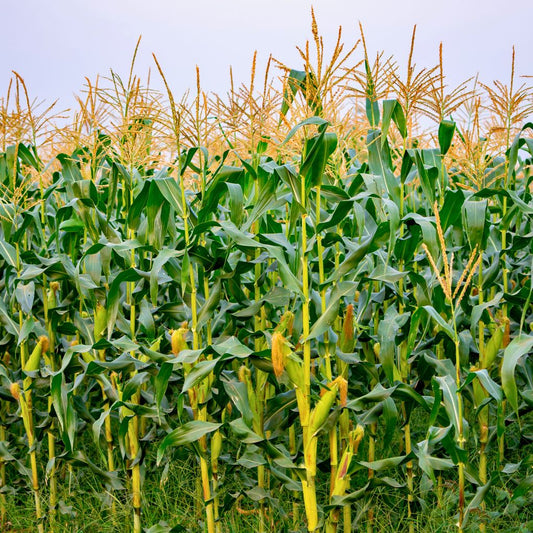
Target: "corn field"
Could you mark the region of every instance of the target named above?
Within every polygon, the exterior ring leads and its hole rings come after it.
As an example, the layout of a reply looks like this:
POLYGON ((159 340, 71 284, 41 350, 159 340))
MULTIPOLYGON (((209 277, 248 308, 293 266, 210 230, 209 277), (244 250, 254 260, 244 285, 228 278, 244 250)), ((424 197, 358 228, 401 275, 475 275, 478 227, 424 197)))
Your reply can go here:
POLYGON ((475 78, 451 89, 445 82, 442 46, 437 67, 418 70, 412 61, 415 32, 406 73, 382 54, 369 58, 364 33, 354 46, 346 47, 340 34, 332 55, 327 57, 313 16, 312 39, 300 50, 303 66, 294 70, 271 58, 261 79, 254 55, 250 81, 222 97, 202 92, 199 72, 197 92, 176 100, 154 55, 154 71, 167 89, 162 94, 142 84, 132 65, 128 78, 89 79, 74 111, 65 113, 31 100, 22 76, 15 73, 6 96, 0 100, 1 133, 0 162, 0 520, 2 531, 17 531, 12 514, 16 504, 30 508, 35 531, 149 531, 369 532, 385 530, 382 515, 387 505, 393 506, 397 531, 503 531, 506 521, 532 525, 533 442, 533 268, 533 91, 515 75, 513 50, 511 81, 485 85, 475 78), (185 464, 192 470, 192 506, 178 516, 170 512, 157 523, 148 521, 151 503, 144 490, 149 477, 161 492, 170 491, 185 464), (88 478, 101 504, 101 527, 77 528, 71 502, 88 478), (427 517, 439 508, 443 523, 430 530, 427 517))

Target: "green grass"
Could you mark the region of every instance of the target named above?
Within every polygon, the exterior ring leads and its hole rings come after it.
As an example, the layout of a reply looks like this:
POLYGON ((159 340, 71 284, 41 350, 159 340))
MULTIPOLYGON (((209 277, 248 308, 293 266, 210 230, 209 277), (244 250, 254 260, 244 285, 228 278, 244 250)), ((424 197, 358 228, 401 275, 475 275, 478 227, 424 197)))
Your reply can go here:
MULTIPOLYGON (((155 457, 149 455, 145 460, 143 495, 143 521, 146 529, 156 525, 182 526, 175 531, 205 532, 202 501, 197 486, 198 466, 196 456, 184 448, 174 454, 164 481, 161 478, 161 469, 155 468, 155 457)), ((126 485, 123 490, 108 492, 96 474, 87 470, 78 471, 70 479, 68 469, 61 469, 60 515, 55 528, 58 533, 124 533, 132 530, 131 501, 126 485), (113 500, 115 505, 113 513, 109 507, 113 500)), ((533 495, 531 491, 511 504, 505 517, 499 515, 507 506, 515 484, 509 479, 502 487, 492 491, 487 501, 487 512, 477 509, 472 512, 467 532, 478 531, 480 522, 487 524, 487 532, 529 533, 533 527, 533 495)), ((445 484, 442 505, 438 505, 435 497, 419 494, 426 502, 423 507, 418 505, 414 523, 416 533, 452 533, 457 529, 454 523, 457 507, 456 480, 447 480, 445 484)), ((374 531, 382 533, 393 532, 401 533, 410 531, 403 494, 397 490, 378 488, 371 501, 375 509, 374 531)), ((35 531, 34 504, 29 492, 22 492, 18 495, 6 494, 7 523, 3 532, 29 533, 35 531)), ((257 532, 259 524, 256 514, 243 515, 233 505, 222 513, 222 533, 257 532)), ((292 496, 286 489, 278 495, 283 511, 284 521, 279 512, 274 514, 274 522, 270 522, 271 532, 288 533, 292 532, 292 496)), ((369 501, 352 505, 353 531, 366 531, 369 501)), ((221 484, 221 499, 241 489, 232 476, 225 477, 224 471, 230 468, 222 463, 221 484)), ((509 462, 516 462, 533 453, 533 444, 528 444, 508 457, 509 462)), ((421 412, 414 412, 413 433, 422 432, 427 419, 421 412)), ((257 511, 257 507, 242 501, 238 504, 246 511, 257 511)), ((367 474, 363 470, 354 482, 359 483, 367 474)), ((497 456, 490 454, 491 463, 494 468, 497 456)), ((323 448, 320 454, 326 460, 328 450, 323 448)), ((41 496, 45 502, 48 495, 46 488, 41 496)), ((90 441, 86 441, 87 451, 91 451, 90 441)), ((121 472, 121 478, 125 479, 127 473, 121 472)), ((467 493, 467 501, 474 495, 467 493)), ((11 485, 16 479, 8 479, 11 485)), ((303 517, 303 505, 299 511, 303 517)))

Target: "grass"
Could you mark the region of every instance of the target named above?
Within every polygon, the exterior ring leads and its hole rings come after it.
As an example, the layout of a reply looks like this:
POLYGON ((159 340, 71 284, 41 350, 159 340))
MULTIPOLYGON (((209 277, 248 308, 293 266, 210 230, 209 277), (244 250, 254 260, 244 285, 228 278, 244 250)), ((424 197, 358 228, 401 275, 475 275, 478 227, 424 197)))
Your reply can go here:
MULTIPOLYGON (((204 532, 203 502, 198 498, 197 476, 199 467, 195 455, 184 449, 178 449, 164 474, 155 467, 155 456, 149 455, 145 460, 143 470, 143 523, 155 533, 157 525, 182 526, 175 531, 204 532)), ((127 488, 109 493, 98 475, 88 470, 79 470, 70 478, 69 471, 64 468, 60 474, 60 516, 55 530, 61 533, 121 533, 132 529, 131 502, 127 488), (116 504, 111 512, 111 500, 116 504)), ((516 483, 511 475, 507 480, 491 497, 487 511, 473 510, 468 531, 479 531, 479 523, 485 523, 489 532, 528 533, 533 525, 533 495, 530 491, 509 506, 509 499, 516 483), (508 505, 510 511, 504 517, 499 514, 508 505)), ((420 533, 440 533, 455 532, 454 516, 457 508, 456 480, 448 480, 445 485, 444 496, 440 506, 435 498, 419 493, 423 506, 416 506, 415 532, 420 533)), ((371 499, 375 512, 374 532, 408 532, 411 522, 407 517, 404 496, 396 490, 379 488, 371 499)), ((15 533, 35 532, 34 503, 30 493, 14 494, 7 493, 7 522, 3 531, 15 533)), ((222 513, 221 527, 224 533, 236 533, 257 531, 259 524, 257 508, 242 501, 238 506, 233 506, 222 513)), ((221 461, 221 500, 227 494, 245 490, 230 474, 236 467, 221 461)), ((367 531, 367 511, 370 501, 353 504, 354 531, 367 531)), ((423 439, 427 425, 427 415, 417 409, 413 414, 411 429, 414 440, 423 439)), ((515 451, 507 457, 509 463, 517 463, 533 453, 533 443, 520 447, 509 442, 510 449, 515 451)), ((287 490, 278 495, 284 518, 290 520, 293 498, 287 490)), ((289 533, 294 530, 285 524, 277 511, 269 524, 270 530, 289 533)), ((520 440, 520 431, 512 426, 507 434, 510 441, 520 440)), ((489 471, 496 470, 497 450, 489 454, 489 471)), ((318 455, 325 464, 328 460, 328 449, 323 446, 318 455)), ((95 453, 90 439, 86 439, 83 448, 87 453, 95 453)), ((49 495, 46 486, 40 497, 46 502, 49 495)), ((401 440, 397 436, 391 447, 401 446, 401 440)), ((365 470, 356 475, 362 479, 368 475, 365 470)), ((20 478, 12 478, 7 483, 21 482, 20 478)), ((367 451, 364 445, 360 453, 365 456, 367 451)), ((378 441, 384 434, 381 428, 378 441)), ((472 456, 471 461, 475 463, 476 457, 472 456)), ((474 496, 468 493, 467 500, 474 496)))
MULTIPOLYGON (((175 456, 166 475, 166 481, 162 485, 158 470, 154 469, 155 457, 147 457, 144 471, 145 479, 143 487, 143 522, 147 527, 165 523, 171 526, 183 526, 175 531, 204 532, 202 504, 199 500, 196 484, 198 467, 196 457, 183 451, 175 456)), ((106 492, 98 476, 91 472, 85 471, 73 476, 70 493, 64 490, 59 494, 63 510, 55 531, 62 533, 123 533, 132 529, 131 503, 126 490, 114 492, 113 496, 106 492), (115 500, 115 511, 110 513, 110 498, 115 500)), ((487 524, 487 532, 527 533, 533 526, 533 494, 529 493, 515 503, 510 513, 504 517, 474 511, 468 531, 478 531, 481 519, 487 524)), ((415 527, 417 533, 449 533, 457 531, 452 519, 457 507, 456 487, 453 482, 448 482, 446 488, 442 506, 436 505, 435 499, 422 508, 417 509, 415 527)), ((383 488, 378 490, 373 500, 376 519, 373 530, 384 533, 394 531, 400 533, 409 531, 404 498, 398 491, 383 488)), ((7 495, 7 522, 4 531, 15 533, 29 533, 35 531, 33 499, 27 495, 7 495)), ((243 508, 240 512, 234 507, 222 514, 222 532, 227 533, 257 532, 259 521, 256 514, 245 514, 247 505, 241 502, 243 508)), ((367 531, 366 512, 369 502, 353 506, 354 531, 367 531)), ((495 494, 489 508, 493 510, 500 510, 507 505, 512 489, 511 483, 506 491, 505 486, 495 494)), ((278 495, 285 514, 290 515, 292 509, 291 495, 287 493, 278 495)), ((271 530, 289 533, 291 529, 279 521, 279 514, 276 522, 270 524, 271 530)), ((514 457, 509 457, 510 461, 518 460, 529 453, 533 453, 531 444, 514 457)), ((233 483, 223 487, 223 493, 238 491, 240 487, 233 483)), ((423 433, 424 421, 415 420, 414 431, 423 433)), ((64 480, 59 484, 65 489, 68 484, 68 471, 63 471, 64 480)), ((48 496, 45 488, 41 496, 45 502, 48 496)))

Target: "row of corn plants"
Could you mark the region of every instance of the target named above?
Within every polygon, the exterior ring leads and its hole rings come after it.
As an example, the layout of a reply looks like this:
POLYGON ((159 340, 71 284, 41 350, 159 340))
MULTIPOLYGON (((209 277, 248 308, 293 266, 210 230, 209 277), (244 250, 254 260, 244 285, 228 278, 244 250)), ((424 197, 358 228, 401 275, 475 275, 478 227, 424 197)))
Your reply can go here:
MULTIPOLYGON (((491 186, 471 190, 461 168, 445 155, 461 133, 451 119, 440 122, 433 148, 419 148, 399 102, 374 99, 369 71, 366 138, 352 150, 324 117, 316 100, 308 103, 315 115, 294 126, 274 157, 265 154, 270 139, 256 138, 248 154, 230 148, 211 154, 203 145, 185 145, 180 138, 180 119, 169 91, 177 155, 172 165, 154 170, 149 164, 125 165, 120 152, 132 138, 117 146, 100 133, 98 152, 85 147, 55 156, 52 180, 34 179, 48 172, 34 144, 9 145, 0 156, 0 339, 0 516, 8 522, 6 498, 33 498, 38 531, 62 531, 66 503, 59 496, 88 469, 102 479, 104 505, 112 519, 118 494, 129 494, 132 532, 139 533, 153 525, 143 521, 143 484, 149 467, 166 479, 170 464, 185 452, 196 458, 199 529, 212 533, 224 532, 224 517, 233 510, 256 516, 258 531, 377 531, 379 500, 393 496, 402 502, 403 529, 422 532, 428 508, 441 506, 458 531, 488 530, 492 519, 515 511, 533 484, 531 456, 533 388, 532 279, 533 270, 532 123, 508 141, 505 156, 486 159, 482 182, 491 186), (287 156, 282 147, 296 138, 301 140, 300 156, 287 156)), ((295 95, 303 82, 296 71, 291 90, 295 95)), ((151 123, 140 119, 133 136, 151 123)))

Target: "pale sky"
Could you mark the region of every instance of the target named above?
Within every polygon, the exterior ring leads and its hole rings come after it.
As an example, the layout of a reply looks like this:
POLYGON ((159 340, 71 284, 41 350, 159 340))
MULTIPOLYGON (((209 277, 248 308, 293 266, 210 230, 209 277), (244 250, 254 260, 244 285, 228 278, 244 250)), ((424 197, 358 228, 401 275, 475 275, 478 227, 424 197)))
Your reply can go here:
POLYGON ((401 1, 295 0, 195 0, 191 1, 169 0, 1 0, 2 28, 0 35, 0 95, 5 95, 12 69, 18 71, 26 80, 31 96, 49 101, 59 98, 63 106, 71 105, 73 94, 82 90, 85 76, 108 75, 111 68, 126 78, 137 38, 143 34, 136 72, 143 77, 151 67, 154 87, 159 85, 151 54, 155 52, 176 95, 195 86, 195 64, 200 66, 203 89, 224 93, 229 87, 228 69, 232 64, 236 81, 248 80, 253 51, 257 49, 260 65, 264 64, 270 53, 290 66, 302 67, 294 45, 303 45, 310 36, 310 6, 314 5, 320 31, 328 44, 335 39, 338 26, 342 25, 347 46, 359 38, 358 21, 362 21, 370 51, 383 50, 405 64, 413 24, 417 23, 417 44, 415 56, 417 66, 432 66, 436 63, 439 42, 444 42, 444 62, 450 83, 456 83, 479 72, 482 81, 508 80, 512 45, 517 47, 517 73, 533 75, 533 2, 526 0, 507 2, 491 0, 405 0, 401 1))

